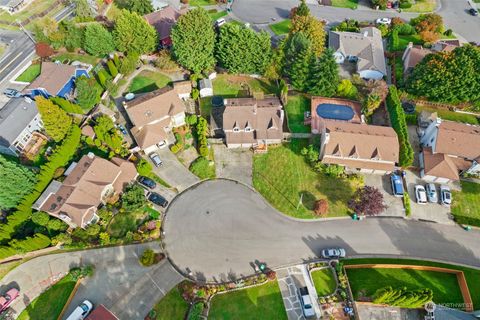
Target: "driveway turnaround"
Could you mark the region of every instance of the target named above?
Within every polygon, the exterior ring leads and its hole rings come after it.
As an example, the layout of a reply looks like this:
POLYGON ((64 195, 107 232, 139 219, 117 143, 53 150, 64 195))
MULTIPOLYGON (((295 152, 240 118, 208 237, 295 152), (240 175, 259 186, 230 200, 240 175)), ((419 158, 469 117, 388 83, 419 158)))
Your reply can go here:
MULTIPOLYGON (((160 148, 156 151, 163 163, 163 165, 159 167, 155 167, 152 162, 152 164, 154 171, 158 176, 171 185, 176 187, 180 191, 184 190, 191 185, 199 181, 199 178, 189 171, 167 147, 163 147, 165 148, 160 148)), ((152 160, 148 159, 150 162, 152 160)))
POLYGON ((432 223, 406 220, 401 218, 370 218, 359 221, 350 220, 306 221, 296 220, 285 216, 274 209, 257 193, 245 185, 227 180, 214 180, 201 183, 176 197, 167 211, 164 223, 165 238, 164 243, 170 259, 181 271, 200 281, 214 282, 231 280, 254 273, 255 263, 264 262, 271 268, 277 268, 317 258, 321 250, 328 247, 345 247, 348 256, 382 256, 429 259, 480 267, 480 231, 474 230, 468 232, 457 226, 450 226, 432 223))

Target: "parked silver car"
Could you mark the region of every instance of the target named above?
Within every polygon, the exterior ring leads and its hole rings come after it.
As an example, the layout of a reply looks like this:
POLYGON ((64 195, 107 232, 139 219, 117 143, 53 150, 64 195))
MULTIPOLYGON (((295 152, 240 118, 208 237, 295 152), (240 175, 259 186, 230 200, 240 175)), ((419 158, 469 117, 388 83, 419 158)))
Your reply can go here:
POLYGON ((441 185, 440 188, 440 194, 441 204, 446 206, 450 206, 452 201, 452 196, 450 190, 450 188, 446 185, 441 185))
POLYGON ((431 183, 430 183, 425 186, 426 187, 427 197, 429 202, 434 203, 438 203, 438 196, 435 184, 431 183))
POLYGON ((332 259, 345 258, 346 254, 346 253, 345 249, 341 248, 329 248, 328 249, 324 249, 321 253, 323 258, 328 259, 332 259))
POLYGON ((153 152, 149 154, 149 156, 152 161, 156 167, 159 167, 163 165, 163 163, 160 158, 158 154, 154 152, 153 152))

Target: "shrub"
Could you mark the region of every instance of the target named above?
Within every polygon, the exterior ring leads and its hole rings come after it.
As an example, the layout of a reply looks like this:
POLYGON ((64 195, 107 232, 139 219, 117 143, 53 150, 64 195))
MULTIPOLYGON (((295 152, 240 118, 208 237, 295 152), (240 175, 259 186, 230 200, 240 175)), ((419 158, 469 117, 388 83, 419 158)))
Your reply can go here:
POLYGON ((116 67, 119 68, 120 66, 120 60, 117 53, 115 53, 113 57, 113 61, 116 67))
POLYGON ((410 198, 407 191, 406 193, 405 191, 403 198, 403 202, 405 210, 405 211, 407 217, 411 215, 411 211, 410 198))
POLYGON ((107 62, 107 66, 110 74, 114 79, 118 74, 118 72, 117 68, 112 60, 108 60, 107 62))
POLYGON ((400 4, 400 8, 403 9, 407 9, 412 7, 412 3, 408 2, 401 2, 400 4))
POLYGON ((136 165, 137 171, 140 175, 148 177, 151 173, 153 169, 151 164, 146 160, 142 158, 139 161, 136 165))
POLYGON ((75 104, 68 100, 64 99, 60 97, 51 97, 50 100, 55 104, 68 113, 79 114, 83 114, 84 112, 82 108, 79 105, 75 104))
POLYGON ((153 250, 151 249, 146 249, 140 258, 140 263, 144 266, 150 266, 154 264, 155 262, 155 254, 153 250))
POLYGON ((331 164, 332 165, 327 165, 323 170, 326 175, 333 177, 340 177, 344 175, 344 171, 345 171, 344 167, 339 165, 331 164))
POLYGON ((328 200, 324 199, 322 199, 315 202, 315 204, 314 211, 315 215, 322 217, 326 216, 328 212, 329 205, 328 204, 328 200))
POLYGON ((170 149, 172 153, 177 154, 180 150, 179 146, 176 144, 175 144, 171 146, 170 149))
MULTIPOLYGON (((202 156, 194 160, 190 166, 189 170, 201 179, 210 179, 215 178, 216 175, 215 170, 215 166, 211 164, 209 160, 202 156)), ((207 149, 207 154, 208 152, 208 147, 207 149)))
POLYGON ((272 270, 269 270, 266 274, 267 278, 272 281, 276 279, 276 272, 272 270))
POLYGON ((178 64, 172 59, 171 54, 169 50, 163 49, 165 50, 160 50, 158 54, 158 58, 155 61, 155 66, 161 70, 166 71, 171 71, 178 70, 179 68, 178 64))
POLYGON ((357 88, 353 85, 351 81, 347 79, 343 79, 338 86, 337 91, 337 95, 344 98, 351 99, 356 99, 358 92, 357 88))
POLYGON ((452 36, 453 32, 453 30, 451 29, 447 29, 444 33, 445 36, 452 36))
POLYGON ((188 320, 199 320, 203 319, 202 316, 202 315, 204 308, 204 304, 201 302, 197 302, 191 309, 188 315, 188 320))
POLYGON ((74 281, 78 281, 80 279, 84 278, 88 276, 92 276, 94 271, 93 267, 89 265, 88 266, 82 267, 83 268, 78 267, 70 269, 70 275, 74 281))
POLYGON ((186 123, 192 126, 197 124, 198 119, 197 115, 193 114, 186 116, 186 123))
POLYGON ((198 88, 193 88, 192 90, 191 97, 192 95, 192 99, 197 100, 199 98, 200 94, 198 88))
POLYGON ((414 27, 412 25, 408 24, 402 24, 394 27, 398 32, 398 34, 403 35, 412 35, 416 33, 416 31, 414 27))
POLYGON ((394 28, 391 33, 390 38, 390 42, 391 50, 396 51, 399 47, 399 33, 397 28, 394 28))

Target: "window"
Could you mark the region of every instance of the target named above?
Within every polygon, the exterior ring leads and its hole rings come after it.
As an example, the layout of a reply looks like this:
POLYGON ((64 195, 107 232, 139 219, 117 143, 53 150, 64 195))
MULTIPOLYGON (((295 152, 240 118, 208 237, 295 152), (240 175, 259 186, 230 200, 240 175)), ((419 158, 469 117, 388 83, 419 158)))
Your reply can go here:
POLYGON ((249 127, 245 127, 244 131, 246 132, 250 132, 252 129, 249 127))
POLYGON ((241 130, 237 127, 235 127, 234 129, 233 127, 233 132, 238 132, 241 130))
POLYGON ((435 138, 433 137, 430 141, 430 143, 434 143, 433 142, 435 138))

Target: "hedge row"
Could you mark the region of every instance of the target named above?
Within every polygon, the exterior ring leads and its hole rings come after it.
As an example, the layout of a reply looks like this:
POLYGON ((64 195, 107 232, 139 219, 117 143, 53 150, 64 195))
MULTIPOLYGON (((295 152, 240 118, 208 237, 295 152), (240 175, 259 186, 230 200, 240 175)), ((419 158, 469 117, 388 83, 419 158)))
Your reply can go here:
POLYGON ((400 167, 408 167, 413 164, 414 156, 414 152, 409 140, 405 114, 401 105, 396 86, 389 86, 389 93, 387 97, 387 109, 389 113, 391 125, 396 132, 398 136, 400 146, 399 163, 400 167))
POLYGON ((50 100, 55 104, 68 113, 79 114, 84 114, 84 111, 80 106, 60 97, 51 97, 50 100))
POLYGON ((32 205, 46 188, 53 178, 56 170, 61 167, 65 166, 75 154, 80 142, 81 132, 80 128, 77 126, 72 126, 62 144, 55 149, 53 155, 51 155, 48 162, 40 167, 40 172, 37 177, 38 181, 34 187, 34 191, 24 198, 17 207, 15 212, 8 216, 8 221, 0 227, 0 241, 4 243, 12 237, 18 227, 22 225, 25 221, 29 219, 32 213, 32 205))

